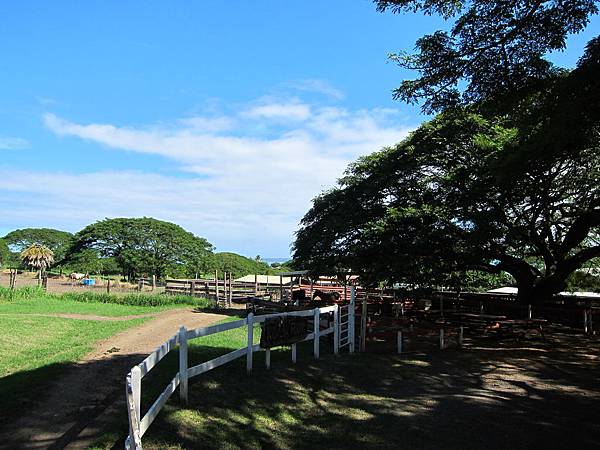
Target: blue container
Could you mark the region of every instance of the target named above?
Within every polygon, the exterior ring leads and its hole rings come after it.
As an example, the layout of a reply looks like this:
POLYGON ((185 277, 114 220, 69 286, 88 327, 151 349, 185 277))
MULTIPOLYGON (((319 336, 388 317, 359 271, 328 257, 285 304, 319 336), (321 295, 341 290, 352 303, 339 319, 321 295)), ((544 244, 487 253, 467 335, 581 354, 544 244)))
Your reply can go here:
POLYGON ((94 279, 85 279, 82 281, 83 285, 91 286, 95 285, 96 280, 94 279))

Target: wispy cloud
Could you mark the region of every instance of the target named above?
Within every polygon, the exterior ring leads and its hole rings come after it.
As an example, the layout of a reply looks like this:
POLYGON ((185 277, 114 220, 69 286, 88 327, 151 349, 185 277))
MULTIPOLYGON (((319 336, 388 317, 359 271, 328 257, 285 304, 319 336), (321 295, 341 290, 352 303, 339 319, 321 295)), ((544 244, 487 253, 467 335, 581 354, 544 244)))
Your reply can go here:
POLYGON ((296 80, 286 83, 286 87, 300 91, 319 93, 334 99, 339 100, 343 99, 345 96, 343 92, 324 80, 314 79, 305 79, 303 80, 296 80))
POLYGON ((303 103, 297 99, 270 102, 262 99, 227 115, 217 114, 175 120, 171 122, 134 127, 105 123, 80 123, 49 113, 43 117, 45 126, 59 137, 84 139, 121 151, 158 155, 178 163, 180 170, 188 175, 183 177, 176 173, 169 177, 152 173, 123 170, 88 174, 0 172, 0 191, 10 191, 21 198, 13 206, 11 214, 25 222, 28 215, 39 218, 39 203, 61 205, 51 211, 43 210, 48 219, 80 225, 105 217, 150 215, 179 223, 210 240, 220 248, 276 255, 286 252, 299 221, 310 206, 310 200, 322 190, 333 186, 349 162, 360 156, 394 144, 407 135, 410 128, 399 122, 397 111, 380 109, 351 110, 338 107, 325 107, 303 103), (93 210, 81 209, 80 197, 95 205, 93 210))
POLYGON ((0 136, 0 150, 17 150, 26 149, 30 147, 29 142, 25 139, 16 137, 4 136, 0 136))

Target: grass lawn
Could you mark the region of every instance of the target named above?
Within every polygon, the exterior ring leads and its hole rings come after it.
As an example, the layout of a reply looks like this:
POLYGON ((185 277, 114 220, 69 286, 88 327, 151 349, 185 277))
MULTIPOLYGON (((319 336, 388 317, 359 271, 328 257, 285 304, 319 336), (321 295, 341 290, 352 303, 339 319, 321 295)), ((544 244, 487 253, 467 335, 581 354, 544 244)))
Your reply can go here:
POLYGON ((83 302, 55 296, 42 296, 27 298, 20 298, 10 301, 4 301, 0 300, 0 318, 5 315, 26 314, 82 314, 114 317, 131 315, 146 314, 184 306, 180 304, 148 307, 150 306, 135 306, 109 303, 89 302, 83 302))
POLYGON ((62 373, 71 364, 77 361, 94 348, 95 343, 126 329, 141 324, 149 318, 141 318, 121 321, 103 320, 83 320, 41 316, 45 314, 56 314, 65 313, 117 317, 122 316, 153 313, 172 308, 186 306, 182 303, 169 302, 170 298, 153 299, 148 296, 129 298, 130 302, 160 303, 158 306, 144 306, 125 304, 105 303, 112 298, 93 294, 77 295, 59 295, 47 294, 37 289, 25 289, 10 291, 4 288, 0 292, 0 419, 22 408, 44 391, 51 381, 62 373))

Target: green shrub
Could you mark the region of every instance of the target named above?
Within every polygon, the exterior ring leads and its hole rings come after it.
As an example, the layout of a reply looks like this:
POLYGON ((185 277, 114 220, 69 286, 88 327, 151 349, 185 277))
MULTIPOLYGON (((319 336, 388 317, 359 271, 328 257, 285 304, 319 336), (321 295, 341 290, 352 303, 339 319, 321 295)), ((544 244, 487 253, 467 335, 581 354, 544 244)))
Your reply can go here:
POLYGON ((155 306, 188 305, 203 308, 211 307, 214 303, 204 298, 200 298, 181 295, 149 294, 133 294, 119 295, 103 293, 85 292, 78 292, 59 294, 54 294, 46 292, 40 288, 36 287, 22 287, 14 290, 4 287, 0 287, 0 300, 8 301, 23 300, 42 300, 45 298, 61 299, 87 303, 108 303, 132 306, 147 306, 151 307, 155 306))

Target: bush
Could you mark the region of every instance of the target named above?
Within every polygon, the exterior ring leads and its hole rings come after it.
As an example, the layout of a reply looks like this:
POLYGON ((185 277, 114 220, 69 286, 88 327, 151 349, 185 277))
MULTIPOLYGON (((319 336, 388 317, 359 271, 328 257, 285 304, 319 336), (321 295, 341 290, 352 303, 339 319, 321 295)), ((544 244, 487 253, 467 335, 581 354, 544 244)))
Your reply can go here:
POLYGON ((204 298, 193 297, 181 295, 149 294, 132 294, 120 295, 101 293, 85 292, 58 294, 49 293, 37 287, 24 287, 13 290, 4 287, 0 287, 0 300, 8 301, 25 300, 40 300, 50 298, 60 300, 67 300, 88 303, 110 303, 131 306, 142 306, 155 307, 159 306, 184 305, 194 306, 200 308, 206 308, 211 307, 214 303, 204 298))

